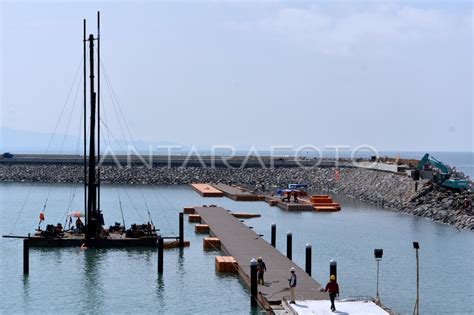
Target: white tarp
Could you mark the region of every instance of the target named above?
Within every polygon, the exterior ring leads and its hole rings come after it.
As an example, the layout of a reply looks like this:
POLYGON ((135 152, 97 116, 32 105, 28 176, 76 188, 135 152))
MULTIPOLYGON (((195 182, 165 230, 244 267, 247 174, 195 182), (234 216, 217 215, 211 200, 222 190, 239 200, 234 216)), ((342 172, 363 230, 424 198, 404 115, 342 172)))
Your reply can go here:
POLYGON ((300 315, 311 314, 332 315, 336 314, 343 315, 351 314, 352 315, 389 315, 389 313, 384 310, 380 307, 371 301, 337 301, 337 299, 335 303, 336 309, 335 313, 330 310, 330 300, 309 300, 304 301, 298 300, 297 299, 296 304, 289 304, 291 308, 295 311, 300 315))

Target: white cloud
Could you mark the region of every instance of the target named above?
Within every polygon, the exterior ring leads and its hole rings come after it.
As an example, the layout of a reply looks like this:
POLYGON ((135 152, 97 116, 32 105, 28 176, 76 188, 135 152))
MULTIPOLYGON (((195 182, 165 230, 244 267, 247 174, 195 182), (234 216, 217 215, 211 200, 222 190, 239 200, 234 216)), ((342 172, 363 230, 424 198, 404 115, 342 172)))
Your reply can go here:
POLYGON ((391 5, 347 7, 329 11, 327 6, 317 5, 305 8, 297 7, 281 8, 262 18, 247 25, 244 29, 262 32, 295 43, 303 44, 309 48, 328 54, 346 55, 351 54, 357 49, 369 45, 371 49, 383 49, 398 43, 411 43, 425 39, 448 39, 461 33, 472 32, 472 12, 466 12, 463 16, 451 15, 446 12, 433 9, 423 9, 407 5, 391 5))

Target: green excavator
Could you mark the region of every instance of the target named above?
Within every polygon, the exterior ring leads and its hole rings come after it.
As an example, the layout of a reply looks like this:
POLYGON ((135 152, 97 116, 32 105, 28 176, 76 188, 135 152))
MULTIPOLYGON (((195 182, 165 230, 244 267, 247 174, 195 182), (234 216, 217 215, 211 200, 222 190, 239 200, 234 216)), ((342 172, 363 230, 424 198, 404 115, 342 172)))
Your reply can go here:
POLYGON ((431 156, 427 152, 423 157, 418 164, 415 171, 419 177, 421 169, 422 171, 427 163, 438 170, 438 171, 433 172, 433 179, 435 183, 445 188, 456 190, 468 189, 469 183, 467 180, 453 177, 453 175, 449 168, 444 164, 435 158, 431 156))

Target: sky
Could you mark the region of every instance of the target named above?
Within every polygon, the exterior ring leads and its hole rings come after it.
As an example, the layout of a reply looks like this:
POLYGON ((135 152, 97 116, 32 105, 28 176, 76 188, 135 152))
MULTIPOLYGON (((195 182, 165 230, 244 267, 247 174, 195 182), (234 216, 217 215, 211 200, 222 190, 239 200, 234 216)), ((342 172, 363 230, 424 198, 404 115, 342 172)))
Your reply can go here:
POLYGON ((71 135, 80 135, 82 97, 81 74, 83 17, 88 20, 88 32, 95 32, 97 10, 101 11, 102 106, 103 130, 110 132, 112 140, 132 137, 137 141, 155 143, 166 141, 187 145, 212 145, 255 146, 262 149, 279 145, 296 147, 309 144, 323 148, 330 145, 371 145, 379 150, 410 151, 474 151, 473 128, 473 10, 471 2, 453 1, 432 2, 358 1, 285 2, 275 1, 166 1, 44 2, 1 1, 1 127, 35 134, 56 132, 71 135), (78 79, 72 84, 78 70, 78 79), (107 86, 106 72, 111 88, 107 86))

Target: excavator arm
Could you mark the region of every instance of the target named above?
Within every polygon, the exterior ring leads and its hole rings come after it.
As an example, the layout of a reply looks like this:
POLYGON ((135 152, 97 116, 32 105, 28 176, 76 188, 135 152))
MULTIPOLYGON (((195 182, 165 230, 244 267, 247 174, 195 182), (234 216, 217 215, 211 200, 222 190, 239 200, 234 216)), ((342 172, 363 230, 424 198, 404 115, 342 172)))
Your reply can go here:
POLYGON ((418 164, 416 168, 417 171, 420 171, 429 160, 429 155, 427 152, 423 157, 418 164))
POLYGON ((446 174, 445 175, 449 174, 449 170, 447 166, 433 157, 426 153, 417 165, 416 170, 420 171, 426 164, 427 163, 429 163, 440 170, 442 174, 446 174))
POLYGON ((448 167, 444 164, 433 157, 429 157, 429 163, 436 167, 440 170, 442 174, 446 174, 446 175, 450 173, 448 167))
POLYGON ((424 166, 428 163, 439 170, 440 174, 436 177, 435 174, 435 181, 440 185, 446 188, 455 189, 468 189, 469 185, 468 181, 464 179, 451 178, 450 170, 446 165, 436 159, 437 158, 431 157, 427 152, 423 157, 417 165, 416 170, 418 172, 423 169, 424 166))

